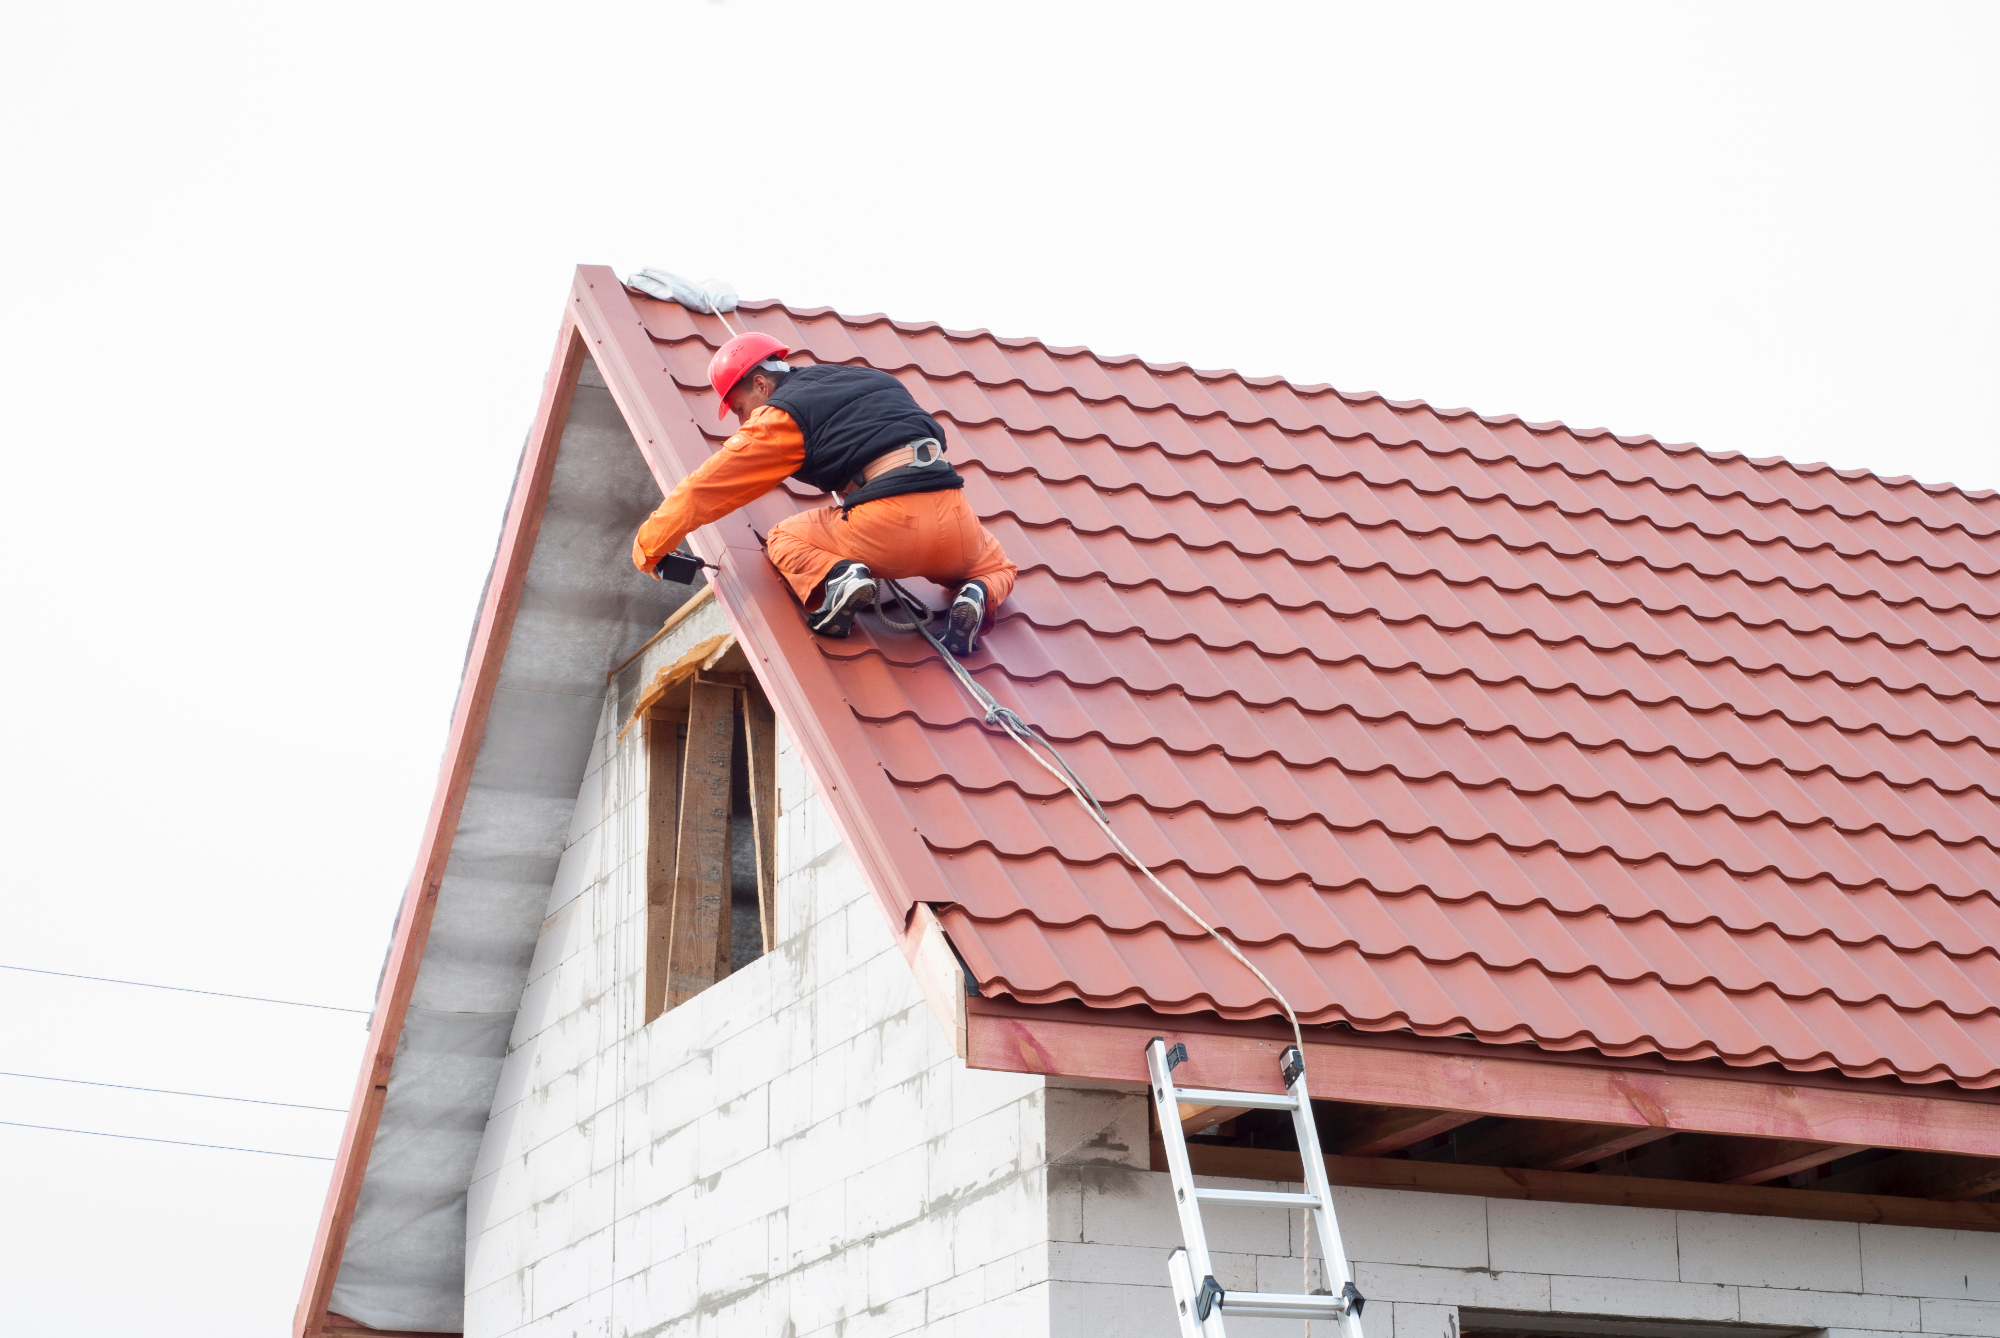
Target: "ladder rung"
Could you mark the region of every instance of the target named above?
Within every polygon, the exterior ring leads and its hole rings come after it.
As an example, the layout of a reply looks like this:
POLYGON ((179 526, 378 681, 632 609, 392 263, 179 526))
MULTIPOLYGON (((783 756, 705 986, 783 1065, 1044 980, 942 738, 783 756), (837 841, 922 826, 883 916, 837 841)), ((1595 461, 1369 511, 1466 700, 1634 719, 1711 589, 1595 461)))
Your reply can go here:
POLYGON ((1263 1110, 1296 1110, 1296 1100, 1288 1094, 1255 1093, 1193 1088, 1175 1088, 1174 1097, 1179 1104, 1203 1106, 1221 1106, 1263 1110))
POLYGON ((1280 1192, 1201 1187, 1197 1186, 1195 1190, 1197 1201, 1207 1203, 1270 1207, 1319 1208, 1320 1202, 1317 1196, 1307 1193, 1280 1192))
POLYGON ((1248 1318, 1309 1319, 1338 1318, 1346 1312, 1344 1298, 1328 1295, 1257 1293, 1227 1291, 1220 1307, 1226 1316, 1248 1318))

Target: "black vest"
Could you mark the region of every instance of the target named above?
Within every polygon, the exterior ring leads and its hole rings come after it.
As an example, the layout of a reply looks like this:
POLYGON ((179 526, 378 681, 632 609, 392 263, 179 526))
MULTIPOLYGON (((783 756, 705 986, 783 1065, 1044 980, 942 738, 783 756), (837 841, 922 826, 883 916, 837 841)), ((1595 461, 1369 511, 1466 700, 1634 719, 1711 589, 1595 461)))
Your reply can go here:
MULTIPOLYGON (((805 460, 793 477, 829 493, 846 487, 870 461, 898 447, 929 436, 943 443, 946 433, 937 421, 922 410, 896 377, 872 368, 821 364, 798 367, 785 376, 768 403, 787 412, 798 426, 804 439, 805 460)), ((911 471, 906 481, 901 468, 887 473, 846 499, 847 506, 900 493, 962 487, 964 483, 947 467, 911 471)))

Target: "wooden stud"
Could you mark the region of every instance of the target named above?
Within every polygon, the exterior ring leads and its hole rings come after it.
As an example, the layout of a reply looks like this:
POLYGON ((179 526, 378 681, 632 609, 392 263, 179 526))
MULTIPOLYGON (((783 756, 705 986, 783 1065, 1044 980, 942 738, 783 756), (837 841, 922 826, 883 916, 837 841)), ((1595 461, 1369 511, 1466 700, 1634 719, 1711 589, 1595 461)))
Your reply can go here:
POLYGON ((778 815, 775 754, 776 750, 776 720, 772 706, 760 687, 753 682, 745 691, 745 734, 760 924, 764 953, 776 947, 775 904, 775 844, 778 815))
POLYGON ((651 1022, 667 1008, 668 965, 671 941, 671 922, 679 836, 679 737, 684 709, 647 716, 643 727, 647 774, 646 879, 647 914, 644 1021, 651 1022))
POLYGON ((715 983, 718 927, 727 907, 731 869, 730 817, 731 813, 730 772, 734 719, 734 689, 697 679, 690 687, 689 719, 681 782, 676 867, 672 905, 665 1005, 670 1010, 715 983))
MULTIPOLYGON (((1649 1179, 1615 1175, 1445 1164, 1396 1158, 1367 1158, 1329 1155, 1324 1158, 1331 1184, 1524 1200, 1664 1208, 1718 1213, 2000 1232, 2000 1204, 1938 1201, 1895 1196, 1649 1179)), ((1303 1174, 1298 1153, 1197 1144, 1187 1149, 1194 1174, 1220 1177, 1297 1182, 1303 1174)), ((1164 1147, 1155 1136, 1152 1145, 1152 1168, 1166 1170, 1164 1147)))

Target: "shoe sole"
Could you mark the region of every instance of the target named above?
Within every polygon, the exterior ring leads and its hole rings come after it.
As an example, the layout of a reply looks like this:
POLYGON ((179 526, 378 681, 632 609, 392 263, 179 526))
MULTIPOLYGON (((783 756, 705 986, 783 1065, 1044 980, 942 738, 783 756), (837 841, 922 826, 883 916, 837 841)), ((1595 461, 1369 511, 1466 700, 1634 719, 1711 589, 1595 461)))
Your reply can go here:
POLYGON ((854 620, 860 609, 868 603, 874 592, 874 582, 870 580, 856 585, 836 608, 816 613, 808 625, 815 634, 832 638, 844 638, 850 634, 854 620))
POLYGON ((958 657, 968 655, 975 650, 984 610, 976 615, 967 607, 954 603, 950 614, 942 641, 946 648, 958 657))

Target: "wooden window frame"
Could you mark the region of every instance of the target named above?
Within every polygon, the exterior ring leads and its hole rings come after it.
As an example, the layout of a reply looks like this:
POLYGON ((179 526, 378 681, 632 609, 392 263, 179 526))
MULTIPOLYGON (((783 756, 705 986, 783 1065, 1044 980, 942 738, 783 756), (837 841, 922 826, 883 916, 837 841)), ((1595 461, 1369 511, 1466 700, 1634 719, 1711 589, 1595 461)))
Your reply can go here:
POLYGON ((733 639, 727 639, 684 668, 690 671, 649 695, 643 710, 643 748, 647 777, 645 878, 646 942, 644 1022, 649 1023, 731 974, 734 794, 733 790, 734 739, 740 722, 744 734, 761 951, 775 948, 775 845, 777 814, 775 711, 733 639))

